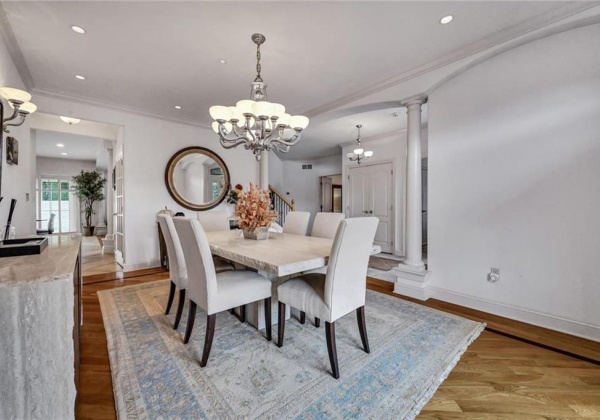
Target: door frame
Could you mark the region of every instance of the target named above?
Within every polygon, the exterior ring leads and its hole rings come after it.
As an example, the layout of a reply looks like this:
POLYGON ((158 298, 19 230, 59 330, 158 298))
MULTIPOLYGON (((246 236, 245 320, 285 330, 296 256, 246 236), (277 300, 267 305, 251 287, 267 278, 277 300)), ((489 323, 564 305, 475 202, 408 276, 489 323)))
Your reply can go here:
MULTIPOLYGON (((62 211, 60 205, 60 181, 69 181, 69 187, 71 187, 72 179, 73 175, 61 175, 37 173, 36 178, 35 199, 36 217, 41 214, 42 196, 42 179, 55 178, 58 180, 59 188, 59 203, 55 221, 55 226, 59 226, 55 230, 56 233, 81 233, 81 203, 75 193, 69 188, 69 202, 72 198, 76 204, 76 229, 65 232, 61 231, 62 226, 61 221, 62 211)), ((45 226, 42 222, 35 222, 36 230, 44 230, 47 226, 47 222, 45 226)))
MULTIPOLYGON (((343 190, 344 186, 343 181, 344 174, 343 173, 343 167, 342 169, 342 173, 336 173, 329 175, 319 175, 318 178, 318 200, 317 211, 320 212, 322 211, 322 207, 323 203, 322 198, 323 194, 322 189, 322 178, 329 178, 337 176, 341 176, 342 178, 342 184, 335 184, 331 183, 333 188, 333 185, 339 185, 342 189, 342 209, 344 209, 344 205, 343 196, 344 198, 343 190)), ((345 214, 345 211, 341 212, 345 214)))
MULTIPOLYGON (((354 169, 380 165, 385 164, 391 164, 392 168, 392 194, 391 201, 394 207, 392 212, 391 223, 393 241, 392 248, 392 254, 396 255, 400 245, 403 244, 403 238, 396 230, 398 214, 398 203, 396 199, 396 184, 397 168, 396 159, 392 158, 391 159, 371 160, 367 163, 358 164, 353 162, 352 164, 345 165, 344 169, 343 182, 347 186, 350 179, 350 171, 354 169)), ((344 214, 349 218, 350 204, 349 199, 350 197, 349 188, 348 193, 342 195, 342 200, 344 207, 344 214)))

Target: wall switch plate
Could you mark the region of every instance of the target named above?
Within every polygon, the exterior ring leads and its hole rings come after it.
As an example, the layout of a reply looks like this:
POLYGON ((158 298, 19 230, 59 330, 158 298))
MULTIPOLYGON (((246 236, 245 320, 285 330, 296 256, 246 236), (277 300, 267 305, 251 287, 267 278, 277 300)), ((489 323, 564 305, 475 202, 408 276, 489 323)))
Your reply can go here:
POLYGON ((501 269, 492 267, 490 271, 487 276, 487 281, 493 283, 497 283, 500 279, 500 270, 501 269))

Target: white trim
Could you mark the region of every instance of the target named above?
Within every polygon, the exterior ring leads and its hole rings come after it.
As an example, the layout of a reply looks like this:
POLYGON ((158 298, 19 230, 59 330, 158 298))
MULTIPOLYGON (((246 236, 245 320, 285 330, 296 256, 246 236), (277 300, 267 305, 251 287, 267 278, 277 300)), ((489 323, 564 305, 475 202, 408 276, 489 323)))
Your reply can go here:
POLYGON ((124 272, 129 272, 143 269, 152 268, 157 268, 161 267, 160 261, 159 259, 155 259, 148 262, 146 262, 135 264, 123 264, 125 265, 118 264, 122 266, 124 272))
POLYGON ((425 286, 429 297, 473 309, 542 327, 598 342, 600 342, 600 325, 595 325, 568 318, 502 303, 492 301, 451 291, 441 288, 433 286, 425 286))

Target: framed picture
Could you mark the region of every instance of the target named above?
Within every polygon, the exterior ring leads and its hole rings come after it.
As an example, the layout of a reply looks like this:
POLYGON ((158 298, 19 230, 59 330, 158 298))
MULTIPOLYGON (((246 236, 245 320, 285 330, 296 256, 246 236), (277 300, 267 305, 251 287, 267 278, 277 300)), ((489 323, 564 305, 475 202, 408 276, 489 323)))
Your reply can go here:
POLYGON ((11 137, 7 137, 6 142, 7 146, 6 147, 6 159, 8 164, 11 164, 18 165, 18 153, 19 155, 18 146, 18 142, 15 138, 11 137))

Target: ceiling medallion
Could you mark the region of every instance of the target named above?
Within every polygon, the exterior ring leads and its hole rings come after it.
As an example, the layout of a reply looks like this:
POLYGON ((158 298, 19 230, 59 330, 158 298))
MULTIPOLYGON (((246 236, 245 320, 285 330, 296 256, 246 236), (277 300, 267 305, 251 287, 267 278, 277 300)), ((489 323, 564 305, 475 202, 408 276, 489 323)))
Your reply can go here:
POLYGON ((360 165, 362 161, 367 159, 373 156, 373 151, 366 151, 362 148, 360 130, 363 126, 360 124, 356 125, 358 132, 356 142, 357 140, 357 146, 354 151, 346 154, 350 161, 356 161, 360 165))
POLYGON ((259 33, 252 35, 252 40, 257 46, 257 63, 256 67, 257 75, 251 86, 250 100, 239 100, 235 106, 212 106, 209 110, 211 117, 215 120, 212 124, 213 129, 219 136, 221 145, 227 149, 234 148, 240 145, 254 153, 256 160, 260 160, 262 150, 275 150, 285 153, 300 140, 301 132, 309 125, 309 118, 300 115, 292 116, 286 113, 284 105, 267 102, 266 85, 261 77, 261 58, 260 47, 266 40, 265 36, 259 33))

